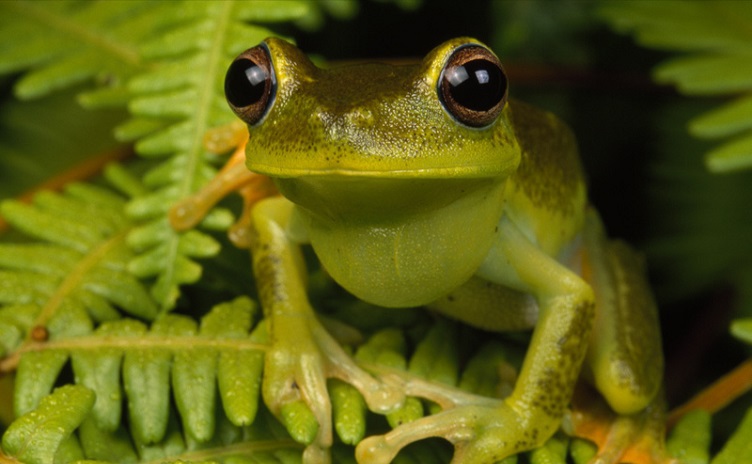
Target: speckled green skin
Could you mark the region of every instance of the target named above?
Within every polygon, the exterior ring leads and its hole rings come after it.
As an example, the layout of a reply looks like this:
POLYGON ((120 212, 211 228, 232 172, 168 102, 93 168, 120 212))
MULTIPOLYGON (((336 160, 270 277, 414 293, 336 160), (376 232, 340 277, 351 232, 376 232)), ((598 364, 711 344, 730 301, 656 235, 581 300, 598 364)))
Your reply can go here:
MULTIPOLYGON (((532 341, 512 395, 493 405, 456 400, 452 409, 399 427, 386 435, 366 439, 356 448, 359 463, 387 463, 408 443, 431 436, 444 437, 455 445, 455 463, 489 463, 541 444, 558 428, 587 354, 598 387, 617 411, 632 414, 648 405, 660 385, 660 368, 644 371, 633 348, 602 340, 590 334, 594 321, 617 328, 656 335, 653 305, 629 309, 646 317, 627 317, 630 299, 615 305, 610 298, 630 284, 635 303, 651 298, 642 278, 620 278, 623 260, 612 258, 612 247, 604 238, 596 214, 588 210, 583 178, 573 135, 555 116, 511 100, 493 124, 479 130, 461 125, 443 109, 436 92, 437 80, 448 57, 461 45, 478 42, 462 37, 439 45, 417 66, 364 65, 326 70, 317 69, 296 47, 277 39, 266 40, 277 80, 275 101, 262 120, 251 127, 246 159, 249 170, 272 177, 285 198, 263 201, 254 211, 254 264, 262 301, 271 323, 273 343, 267 357, 263 396, 274 413, 293 400, 309 405, 321 428, 303 456, 308 463, 325 462, 331 439, 330 407, 324 380, 337 376, 362 392, 371 410, 387 411, 399 403, 399 395, 386 378, 373 379, 355 366, 317 323, 303 291, 305 273, 296 243, 309 240, 330 275, 353 294, 377 305, 400 307, 425 305, 483 329, 500 331, 535 326, 532 341), (593 280, 592 271, 613 276, 593 280)), ((647 352, 660 354, 658 339, 646 341, 647 352)))

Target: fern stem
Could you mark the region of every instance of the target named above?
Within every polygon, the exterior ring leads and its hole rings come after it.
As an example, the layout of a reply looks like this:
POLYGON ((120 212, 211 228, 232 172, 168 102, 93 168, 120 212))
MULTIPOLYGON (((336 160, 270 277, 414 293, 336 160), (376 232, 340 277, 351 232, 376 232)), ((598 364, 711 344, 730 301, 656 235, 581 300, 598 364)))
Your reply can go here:
MULTIPOLYGON (((104 167, 113 162, 123 160, 133 155, 132 147, 128 146, 120 146, 120 147, 98 154, 85 160, 29 189, 15 197, 16 200, 27 203, 31 201, 34 196, 41 191, 53 190, 56 191, 60 190, 67 184, 88 179, 96 175, 102 171, 104 167)), ((10 225, 0 216, 0 232, 7 230, 10 225)))
MULTIPOLYGON (((228 445, 212 449, 205 449, 197 451, 188 452, 170 457, 174 462, 179 460, 183 462, 200 462, 215 461, 220 462, 217 458, 239 456, 253 456, 265 452, 275 451, 283 449, 303 449, 302 445, 290 439, 276 439, 274 440, 256 440, 228 445)), ((140 464, 159 464, 164 462, 163 458, 150 461, 144 461, 140 464)))
MULTIPOLYGON (((231 29, 230 25, 234 18, 234 2, 214 2, 212 6, 218 8, 217 13, 211 16, 217 19, 212 29, 210 43, 202 50, 204 54, 203 67, 205 77, 196 87, 196 97, 195 110, 191 117, 192 121, 192 140, 186 144, 186 149, 181 155, 187 160, 181 169, 182 175, 176 185, 176 201, 188 199, 192 193, 198 189, 201 178, 200 173, 203 167, 204 147, 204 138, 211 125, 211 115, 214 99, 217 94, 217 83, 226 70, 223 65, 225 44, 231 29)), ((185 278, 181 277, 181 271, 175 263, 181 262, 180 240, 178 234, 173 232, 170 239, 164 242, 164 254, 162 261, 174 264, 163 267, 159 280, 164 283, 187 282, 185 278)), ((177 290, 173 291, 163 289, 153 291, 159 305, 166 310, 173 306, 177 290)))
POLYGON ((695 410, 704 410, 712 414, 720 410, 744 394, 752 390, 752 357, 738 366, 732 371, 722 377, 684 404, 674 409, 670 414, 667 421, 667 427, 672 427, 685 415, 689 412, 695 410))
POLYGON ((167 349, 172 351, 198 349, 203 350, 210 349, 220 351, 224 350, 241 351, 264 351, 269 348, 267 344, 238 339, 226 339, 206 338, 194 336, 144 336, 140 337, 128 336, 86 336, 74 338, 42 342, 28 342, 8 356, 0 360, 0 375, 12 372, 16 369, 21 358, 26 353, 38 351, 62 351, 66 352, 77 351, 99 351, 105 349, 114 349, 127 350, 148 348, 159 349, 167 349))
MULTIPOLYGON (((83 280, 85 275, 97 266, 108 253, 115 247, 123 243, 130 228, 123 230, 104 241, 87 253, 58 286, 56 291, 50 297, 42 308, 34 323, 33 327, 46 327, 48 322, 50 321, 60 307, 64 299, 77 289, 81 280, 83 280)), ((26 337, 25 343, 31 342, 33 331, 29 331, 26 337)))
POLYGON ((207 49, 207 60, 205 69, 213 71, 212 75, 203 80, 199 92, 199 102, 194 106, 199 110, 196 119, 196 129, 194 133, 194 141, 190 144, 194 152, 189 155, 190 165, 186 170, 192 174, 186 177, 181 189, 181 198, 187 198, 195 189, 196 172, 202 157, 202 151, 204 147, 204 137, 209 129, 210 111, 212 107, 212 101, 216 93, 215 86, 217 79, 215 73, 219 70, 224 73, 224 67, 220 66, 220 62, 224 59, 223 48, 225 37, 229 30, 229 25, 232 19, 233 2, 221 2, 222 13, 217 15, 219 21, 214 31, 220 31, 213 35, 212 43, 207 49))

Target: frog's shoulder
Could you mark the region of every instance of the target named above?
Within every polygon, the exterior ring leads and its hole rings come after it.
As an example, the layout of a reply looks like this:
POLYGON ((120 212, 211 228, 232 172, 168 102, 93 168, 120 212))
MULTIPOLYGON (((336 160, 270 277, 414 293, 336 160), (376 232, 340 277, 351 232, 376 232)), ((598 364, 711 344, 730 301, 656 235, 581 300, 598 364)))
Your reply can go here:
POLYGON ((579 230, 587 202, 585 180, 575 137, 570 128, 561 120, 553 114, 517 100, 511 100, 509 104, 510 120, 521 149, 521 159, 518 169, 509 179, 508 210, 522 226, 543 242, 553 240, 546 248, 553 252, 579 230), (559 235, 555 240, 551 235, 559 235))
POLYGON ((522 189, 536 206, 560 211, 571 208, 571 200, 578 196, 578 191, 584 187, 584 177, 575 137, 567 125, 553 114, 523 102, 512 100, 510 104, 511 122, 522 151, 520 164, 512 180, 518 187, 522 189))

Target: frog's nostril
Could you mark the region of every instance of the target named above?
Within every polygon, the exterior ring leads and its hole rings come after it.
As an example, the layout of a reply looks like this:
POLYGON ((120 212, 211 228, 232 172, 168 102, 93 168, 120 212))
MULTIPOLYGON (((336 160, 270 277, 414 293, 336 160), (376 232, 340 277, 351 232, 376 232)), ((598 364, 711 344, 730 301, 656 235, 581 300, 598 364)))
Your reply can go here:
POLYGON ((364 108, 357 108, 345 114, 345 118, 350 125, 361 127, 368 127, 373 125, 374 121, 373 114, 371 110, 364 108))

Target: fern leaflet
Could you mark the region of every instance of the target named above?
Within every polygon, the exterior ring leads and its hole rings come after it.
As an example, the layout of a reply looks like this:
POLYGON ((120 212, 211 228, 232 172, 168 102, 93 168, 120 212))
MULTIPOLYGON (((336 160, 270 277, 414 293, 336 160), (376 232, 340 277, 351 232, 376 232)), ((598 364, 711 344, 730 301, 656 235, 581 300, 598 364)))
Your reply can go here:
POLYGON ((676 84, 681 92, 691 95, 712 95, 741 94, 737 99, 690 122, 690 131, 696 136, 706 138, 734 137, 706 154, 706 163, 710 170, 720 172, 749 168, 752 164, 752 105, 749 95, 752 89, 752 6, 749 2, 729 1, 698 2, 682 0, 656 2, 615 1, 604 4, 601 12, 615 28, 622 31, 631 31, 641 44, 654 48, 683 52, 688 54, 659 65, 654 74, 656 81, 676 84))
POLYGON ((0 4, 3 19, 0 36, 0 74, 31 69, 15 84, 15 94, 22 98, 34 98, 43 96, 55 90, 94 79, 113 89, 122 87, 127 78, 146 66, 138 50, 139 41, 153 33, 152 24, 144 20, 149 8, 149 2, 137 1, 116 1, 87 4, 71 1, 45 3, 16 0, 0 4))
MULTIPOLYGON (((245 20, 283 20, 298 17, 308 11, 304 4, 293 2, 263 2, 253 3, 192 1, 181 6, 183 21, 142 46, 143 53, 153 66, 153 70, 139 75, 130 81, 129 88, 134 97, 128 105, 135 118, 120 128, 120 135, 128 138, 143 137, 136 143, 136 150, 144 157, 159 159, 160 163, 146 174, 145 183, 152 191, 131 203, 127 209, 132 218, 144 223, 129 236, 129 243, 142 254, 130 264, 130 270, 141 278, 156 277, 152 293, 163 309, 172 308, 179 293, 178 285, 195 282, 200 278, 201 268, 192 258, 214 256, 219 250, 219 245, 208 235, 195 229, 181 235, 172 230, 167 220, 167 213, 171 205, 188 196, 216 174, 211 157, 204 148, 203 135, 212 127, 229 123, 234 119, 224 100, 222 84, 227 66, 237 53, 271 34, 268 30, 241 22, 245 20)), ((227 228, 232 218, 224 211, 215 211, 203 223, 215 228, 227 228)))
MULTIPOLYGON (((202 1, 166 2, 116 1, 94 2, 57 2, 50 4, 20 1, 6 2, 0 5, 7 13, 0 34, 4 46, 0 46, 0 73, 31 69, 15 86, 16 94, 27 98, 44 95, 52 90, 95 78, 103 85, 80 98, 88 106, 127 105, 135 117, 121 126, 116 133, 122 140, 135 141, 139 154, 159 161, 144 178, 149 193, 133 201, 128 208, 129 215, 142 224, 128 237, 128 243, 141 254, 128 267, 138 277, 156 279, 151 291, 163 310, 172 309, 179 294, 179 285, 196 282, 201 276, 201 267, 194 259, 213 256, 219 252, 219 244, 207 234, 196 230, 179 235, 170 228, 166 216, 169 207, 195 190, 215 174, 212 157, 203 149, 203 134, 211 127, 228 123, 234 119, 223 99, 222 82, 226 67, 236 54, 272 34, 266 29, 245 22, 297 20, 312 11, 308 3, 295 1, 223 2, 202 1), (17 37, 33 37, 18 46, 17 37)), ((225 228, 233 221, 227 211, 218 211, 208 217, 203 225, 214 228, 225 228)))
POLYGON ((132 225, 123 213, 126 200, 105 189, 84 184, 69 184, 64 194, 46 193, 39 194, 31 205, 9 200, 0 203, 0 212, 8 222, 41 242, 6 243, 0 245, 0 351, 6 354, 31 341, 33 327, 44 331, 52 340, 88 334, 96 323, 121 317, 115 307, 140 318, 150 319, 156 316, 157 308, 142 284, 127 271, 127 264, 133 255, 126 243, 126 236, 132 225))
POLYGON ((44 398, 34 412, 25 415, 16 420, 3 436, 2 445, 4 451, 10 457, 16 458, 18 462, 30 464, 50 464, 56 461, 56 457, 62 454, 68 454, 68 458, 83 458, 80 448, 72 433, 83 421, 94 402, 94 394, 84 387, 73 385, 68 385, 60 388, 51 395, 44 398))

